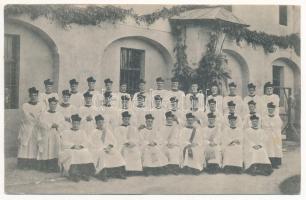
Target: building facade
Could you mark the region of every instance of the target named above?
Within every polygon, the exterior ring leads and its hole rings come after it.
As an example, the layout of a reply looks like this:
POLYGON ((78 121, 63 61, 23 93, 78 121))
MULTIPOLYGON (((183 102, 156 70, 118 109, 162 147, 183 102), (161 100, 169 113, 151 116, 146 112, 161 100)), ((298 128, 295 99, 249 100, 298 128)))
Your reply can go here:
MULTIPOLYGON (((101 90, 104 86, 104 78, 111 78, 114 82, 114 91, 118 91, 120 82, 129 81, 131 93, 137 89, 137 81, 141 78, 147 81, 147 89, 154 88, 155 78, 161 76, 167 81, 166 87, 170 87, 169 83, 172 76, 173 65, 176 61, 174 50, 176 41, 171 31, 170 20, 161 18, 150 25, 144 24, 138 24, 131 18, 126 18, 124 22, 118 22, 114 23, 104 22, 98 25, 82 25, 72 24, 68 29, 64 29, 61 25, 45 17, 39 17, 34 20, 24 15, 6 17, 4 25, 5 39, 5 74, 6 78, 5 91, 6 108, 5 113, 5 148, 8 156, 16 152, 18 129, 20 110, 22 104, 27 101, 28 96, 27 89, 33 86, 37 87, 40 91, 44 91, 43 81, 48 78, 54 79, 57 91, 69 88, 69 80, 75 78, 80 81, 79 90, 84 91, 87 86, 86 78, 93 75, 97 80, 97 89, 101 90)), ((246 83, 252 82, 257 85, 259 95, 263 92, 263 86, 265 82, 272 81, 282 87, 291 88, 295 96, 300 97, 300 58, 291 48, 283 49, 279 48, 273 53, 265 53, 262 47, 253 48, 243 41, 239 46, 233 40, 225 39, 223 46, 223 52, 226 56, 233 81, 238 84, 238 93, 244 97, 247 93, 246 83)), ((236 5, 230 7, 231 13, 249 25, 249 29, 261 31, 276 35, 289 35, 293 33, 300 33, 300 8, 296 6, 242 6, 236 5)), ((186 51, 189 65, 193 68, 197 68, 199 61, 205 53, 210 31, 208 27, 189 25, 186 30, 186 51)))

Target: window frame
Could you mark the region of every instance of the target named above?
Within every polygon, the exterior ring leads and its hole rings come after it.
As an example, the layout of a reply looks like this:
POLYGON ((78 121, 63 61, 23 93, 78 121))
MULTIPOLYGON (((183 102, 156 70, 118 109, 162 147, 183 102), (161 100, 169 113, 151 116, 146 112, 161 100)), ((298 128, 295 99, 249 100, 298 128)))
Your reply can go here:
POLYGON ((279 25, 284 26, 288 26, 288 6, 286 5, 279 5, 279 25))

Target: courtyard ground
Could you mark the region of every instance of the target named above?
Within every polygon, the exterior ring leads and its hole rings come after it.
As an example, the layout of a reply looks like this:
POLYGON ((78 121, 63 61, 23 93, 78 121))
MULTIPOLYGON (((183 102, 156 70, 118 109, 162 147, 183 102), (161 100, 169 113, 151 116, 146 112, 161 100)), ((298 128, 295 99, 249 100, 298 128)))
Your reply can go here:
MULTIPOLYGON (((295 175, 300 175, 300 149, 299 145, 293 142, 284 142, 284 153, 283 164, 280 169, 274 170, 273 174, 267 177, 261 176, 251 176, 246 174, 238 175, 227 175, 223 174, 209 175, 204 173, 198 176, 181 175, 175 176, 173 175, 149 177, 130 177, 126 180, 112 179, 105 183, 93 178, 88 183, 83 181, 76 183, 70 181, 56 173, 44 173, 32 170, 25 171, 16 169, 16 158, 7 158, 5 161, 5 190, 7 194, 282 194, 280 184, 286 179, 295 175)), ((296 183, 293 187, 299 187, 296 183)), ((300 191, 295 188, 295 191, 300 191)))

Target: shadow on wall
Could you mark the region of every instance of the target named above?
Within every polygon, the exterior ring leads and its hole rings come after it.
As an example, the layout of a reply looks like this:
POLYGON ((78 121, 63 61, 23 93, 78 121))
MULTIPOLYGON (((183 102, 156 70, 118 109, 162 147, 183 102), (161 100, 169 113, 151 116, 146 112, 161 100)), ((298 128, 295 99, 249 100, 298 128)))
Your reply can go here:
POLYGON ((19 128, 21 123, 21 111, 18 109, 7 109, 6 111, 5 109, 4 124, 4 139, 5 157, 15 157, 17 156, 18 148, 18 140, 17 142, 19 128))

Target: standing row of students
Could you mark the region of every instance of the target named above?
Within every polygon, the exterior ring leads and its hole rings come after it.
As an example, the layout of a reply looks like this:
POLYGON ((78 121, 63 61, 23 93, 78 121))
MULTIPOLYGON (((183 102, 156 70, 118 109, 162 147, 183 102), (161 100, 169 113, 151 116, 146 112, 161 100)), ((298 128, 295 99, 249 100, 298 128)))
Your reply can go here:
MULTIPOLYGON (((230 83, 230 94, 224 98, 218 94, 217 85, 212 85, 212 95, 207 98, 207 102, 205 107, 203 94, 194 92, 186 95, 175 88, 179 85, 176 79, 172 79, 172 91, 166 91, 160 88, 163 82, 162 78, 157 78, 157 90, 151 91, 149 95, 143 91, 144 80, 140 84, 142 89, 132 97, 123 90, 119 95, 112 92, 110 79, 105 79, 106 89, 103 94, 94 90, 95 79, 89 76, 88 81, 89 90, 82 94, 77 91, 78 82, 74 79, 70 80, 71 91, 67 90, 62 91, 62 101, 58 107, 59 95, 52 92, 53 82, 49 79, 45 81, 46 92, 41 94, 33 87, 29 89, 30 100, 23 105, 23 119, 19 134, 19 141, 18 166, 22 168, 34 167, 47 171, 57 171, 58 167, 62 167, 72 180, 77 181, 81 179, 88 180, 90 176, 95 174, 102 180, 106 180, 109 176, 123 178, 127 175, 171 173, 177 174, 181 172, 186 173, 198 174, 204 169, 209 173, 216 173, 222 169, 226 173, 241 173, 244 169, 247 173, 268 175, 272 172, 272 168, 278 168, 282 159, 281 130, 282 123, 278 115, 278 96, 273 94, 273 86, 270 82, 266 84, 266 94, 261 97, 255 95, 255 87, 252 83, 248 85, 250 93, 243 101, 235 93, 236 84, 230 83), (190 109, 179 109, 185 106, 189 105, 190 109)), ((197 84, 192 84, 193 90, 197 89, 197 84)))

